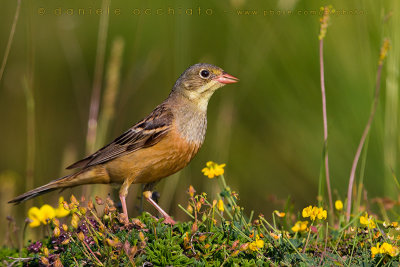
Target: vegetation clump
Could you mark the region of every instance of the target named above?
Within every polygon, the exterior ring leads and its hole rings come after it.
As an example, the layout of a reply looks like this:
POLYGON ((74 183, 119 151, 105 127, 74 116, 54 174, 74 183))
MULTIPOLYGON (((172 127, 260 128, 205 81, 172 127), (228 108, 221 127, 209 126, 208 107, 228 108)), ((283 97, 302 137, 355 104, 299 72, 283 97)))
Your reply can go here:
MULTIPOLYGON (((293 205, 287 204, 284 212, 276 210, 272 214, 272 223, 268 222, 262 214, 255 218, 246 215, 243 208, 238 205, 238 194, 227 186, 223 174, 225 165, 214 164, 218 167, 218 173, 215 177, 221 187, 217 199, 212 199, 205 193, 196 194, 194 187, 189 186, 187 208, 180 206, 189 216, 190 220, 172 225, 168 224, 146 212, 137 218, 128 219, 119 211, 111 198, 103 199, 96 197, 95 201, 82 199, 78 200, 72 195, 69 202, 60 202, 57 213, 63 215, 68 214, 66 218, 58 219, 48 204, 42 213, 55 215, 47 219, 42 226, 48 233, 46 237, 38 241, 32 241, 22 250, 3 248, 0 253, 2 263, 11 266, 128 266, 195 266, 290 265, 360 265, 364 263, 377 264, 394 264, 398 261, 400 232, 397 222, 382 222, 365 212, 353 216, 348 224, 344 219, 343 204, 339 199, 335 203, 336 210, 333 218, 329 218, 325 207, 311 206, 305 207, 301 213, 293 211, 293 205)), ((32 228, 38 226, 30 220, 26 223, 32 228)), ((37 213, 38 218, 43 218, 43 214, 37 213)), ((208 173, 203 172, 208 178, 208 173)))

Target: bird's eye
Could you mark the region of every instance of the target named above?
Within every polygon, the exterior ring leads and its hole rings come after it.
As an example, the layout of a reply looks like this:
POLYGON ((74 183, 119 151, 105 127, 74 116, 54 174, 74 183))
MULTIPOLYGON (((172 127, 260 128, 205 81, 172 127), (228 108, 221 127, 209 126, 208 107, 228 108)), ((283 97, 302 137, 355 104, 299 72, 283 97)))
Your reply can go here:
POLYGON ((200 73, 201 78, 208 78, 210 76, 210 72, 209 71, 204 69, 205 70, 201 70, 200 73))

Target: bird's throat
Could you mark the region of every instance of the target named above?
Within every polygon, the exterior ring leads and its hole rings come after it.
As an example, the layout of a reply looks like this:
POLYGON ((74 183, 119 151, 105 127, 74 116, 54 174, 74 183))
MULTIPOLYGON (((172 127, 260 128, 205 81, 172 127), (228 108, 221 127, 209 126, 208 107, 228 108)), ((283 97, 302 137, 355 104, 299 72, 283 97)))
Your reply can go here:
POLYGON ((179 130, 179 132, 186 141, 200 145, 203 143, 205 136, 207 125, 207 121, 206 110, 204 111, 199 110, 198 107, 194 106, 193 103, 190 105, 184 105, 180 106, 174 111, 176 120, 175 123, 179 130))

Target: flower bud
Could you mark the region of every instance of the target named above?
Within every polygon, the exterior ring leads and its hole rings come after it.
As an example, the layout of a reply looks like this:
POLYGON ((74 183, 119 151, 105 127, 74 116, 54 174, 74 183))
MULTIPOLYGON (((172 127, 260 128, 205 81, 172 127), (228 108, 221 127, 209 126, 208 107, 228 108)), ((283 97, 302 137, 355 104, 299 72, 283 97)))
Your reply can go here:
POLYGON ((70 208, 67 202, 65 201, 63 201, 62 204, 65 210, 70 211, 70 208))
POLYGON ((218 202, 218 203, 217 207, 219 211, 223 212, 224 210, 224 204, 222 200, 220 199, 218 202))
POLYGON ((188 192, 191 198, 192 196, 193 198, 195 191, 196 193, 196 191, 192 185, 190 185, 188 191, 188 192))
POLYGON ((89 200, 87 206, 89 210, 93 210, 94 208, 93 201, 91 200, 89 200))
POLYGON ((231 248, 234 249, 236 248, 239 243, 239 240, 235 240, 237 241, 233 241, 235 242, 233 243, 231 248))
POLYGON ((60 233, 60 228, 59 227, 55 227, 53 231, 54 238, 55 236, 56 238, 59 237, 61 232, 60 233))
POLYGON ((145 241, 145 237, 143 233, 144 232, 139 232, 139 237, 141 241, 145 241))
POLYGON ((193 212, 193 207, 189 204, 188 203, 187 210, 191 215, 193 212))
POLYGON ((236 257, 239 253, 240 251, 239 250, 235 250, 235 251, 231 253, 231 257, 236 257))
POLYGON ((77 216, 75 213, 72 215, 71 224, 75 229, 78 228, 79 220, 78 214, 77 216))
POLYGON ((59 227, 60 223, 58 219, 57 218, 53 218, 53 224, 58 227, 59 227))
POLYGON ((108 245, 112 247, 116 247, 118 244, 118 239, 111 239, 107 238, 106 241, 108 245))
POLYGON ((191 228, 192 233, 193 233, 197 232, 198 228, 197 224, 195 221, 192 226, 192 230, 191 228))
POLYGON ((85 207, 80 207, 79 210, 82 215, 85 215, 87 210, 85 207))
POLYGON ((84 241, 85 237, 86 236, 82 233, 84 232, 79 232, 77 235, 79 240, 82 241, 84 241))
POLYGON ((47 247, 44 247, 43 249, 43 253, 47 258, 49 255, 49 251, 47 247))
POLYGON ((63 267, 63 265, 59 257, 57 257, 53 263, 53 266, 56 267, 63 267))
POLYGON ((199 212, 201 208, 202 205, 201 202, 197 202, 196 205, 196 210, 199 212))
POLYGON ((47 266, 51 265, 49 263, 49 260, 45 257, 41 257, 41 261, 43 265, 47 266))
POLYGON ((96 196, 95 199, 97 205, 103 205, 104 203, 102 199, 100 197, 96 196))
POLYGON ((76 205, 80 204, 79 203, 74 195, 71 195, 70 199, 71 203, 75 204, 76 205))
POLYGON ((248 249, 249 245, 249 243, 245 243, 241 245, 239 250, 242 251, 244 251, 248 249))

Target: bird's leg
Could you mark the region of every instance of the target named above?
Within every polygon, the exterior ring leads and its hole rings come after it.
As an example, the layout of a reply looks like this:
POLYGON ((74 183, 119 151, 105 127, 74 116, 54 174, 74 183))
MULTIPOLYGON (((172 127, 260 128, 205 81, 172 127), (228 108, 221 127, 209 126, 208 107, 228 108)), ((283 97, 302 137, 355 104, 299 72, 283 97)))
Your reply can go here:
POLYGON ((155 208, 156 208, 158 212, 160 212, 163 217, 165 218, 164 222, 168 224, 174 225, 177 223, 158 205, 152 198, 152 192, 150 191, 147 191, 143 192, 143 195, 148 202, 155 208))
POLYGON ((128 217, 126 202, 126 197, 125 195, 121 195, 119 196, 122 206, 122 208, 123 212, 128 219, 128 217))
POLYGON ((126 197, 128 193, 129 185, 130 187, 131 182, 129 182, 129 179, 126 179, 121 187, 119 192, 119 196, 121 201, 122 207, 123 212, 126 217, 127 220, 129 220, 127 209, 126 201, 126 197))

